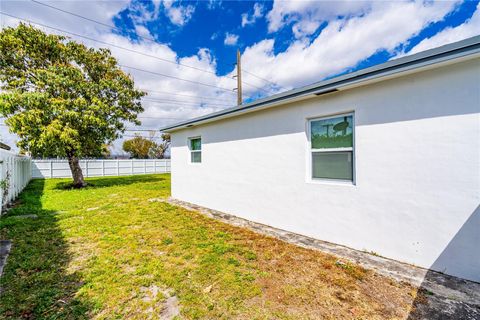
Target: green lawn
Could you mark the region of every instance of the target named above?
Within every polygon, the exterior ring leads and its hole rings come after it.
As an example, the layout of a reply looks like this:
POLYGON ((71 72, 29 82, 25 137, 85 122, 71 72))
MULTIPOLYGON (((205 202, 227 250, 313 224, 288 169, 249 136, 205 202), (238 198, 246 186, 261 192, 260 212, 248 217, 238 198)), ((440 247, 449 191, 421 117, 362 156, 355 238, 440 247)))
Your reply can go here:
POLYGON ((137 176, 87 179, 89 186, 82 190, 67 189, 69 181, 64 179, 33 180, 21 195, 17 205, 0 219, 0 238, 13 240, 13 247, 0 282, 3 292, 0 297, 0 317, 11 319, 157 319, 164 311, 167 296, 177 297, 180 308, 180 319, 378 319, 407 317, 417 291, 408 285, 399 283, 353 265, 336 264, 337 258, 326 254, 301 248, 208 218, 200 214, 159 201, 148 200, 170 197, 170 175, 145 175, 137 176), (15 215, 37 214, 39 219, 18 219, 15 215))

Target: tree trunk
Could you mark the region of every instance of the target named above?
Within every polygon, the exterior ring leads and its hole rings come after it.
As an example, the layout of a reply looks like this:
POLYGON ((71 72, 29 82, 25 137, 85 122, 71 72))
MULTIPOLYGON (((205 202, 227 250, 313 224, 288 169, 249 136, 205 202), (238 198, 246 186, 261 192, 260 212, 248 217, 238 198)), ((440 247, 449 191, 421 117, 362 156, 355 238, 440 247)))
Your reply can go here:
POLYGON ((79 159, 75 156, 74 157, 73 155, 68 157, 68 160, 73 179, 73 187, 76 188, 82 188, 86 186, 81 168, 79 163, 79 159))

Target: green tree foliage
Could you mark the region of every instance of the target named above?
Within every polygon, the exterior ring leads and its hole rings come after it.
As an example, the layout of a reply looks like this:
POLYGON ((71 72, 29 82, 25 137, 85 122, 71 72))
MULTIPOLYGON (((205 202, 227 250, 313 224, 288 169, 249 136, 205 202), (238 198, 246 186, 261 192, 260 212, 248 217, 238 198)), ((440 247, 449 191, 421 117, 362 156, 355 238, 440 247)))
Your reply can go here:
POLYGON ((75 187, 85 186, 78 159, 82 157, 94 157, 101 156, 105 145, 120 137, 125 129, 125 123, 129 122, 139 125, 137 114, 143 111, 140 100, 145 93, 135 89, 133 79, 119 68, 116 60, 107 49, 92 49, 58 35, 49 35, 29 25, 21 24, 15 28, 4 28, 0 33, 0 113, 7 118, 5 122, 11 131, 20 137, 19 147, 35 156, 50 157, 68 157, 75 187))
POLYGON ((166 133, 161 134, 162 142, 160 143, 156 143, 150 150, 149 154, 150 158, 163 159, 170 145, 171 140, 170 138, 170 134, 166 133))
POLYGON ((165 133, 161 135, 162 141, 163 142, 157 143, 152 140, 154 136, 149 139, 141 136, 137 136, 132 139, 124 141, 123 146, 123 150, 131 155, 132 158, 137 158, 144 159, 148 158, 159 159, 163 159, 170 145, 170 135, 165 133))
POLYGON ((155 142, 147 138, 141 136, 137 136, 131 139, 123 141, 123 150, 128 153, 130 153, 131 157, 134 158, 145 159, 149 157, 149 153, 151 148, 157 144, 155 142))
POLYGON ((101 157, 106 159, 111 157, 111 153, 110 148, 113 147, 109 144, 103 144, 102 146, 101 157))

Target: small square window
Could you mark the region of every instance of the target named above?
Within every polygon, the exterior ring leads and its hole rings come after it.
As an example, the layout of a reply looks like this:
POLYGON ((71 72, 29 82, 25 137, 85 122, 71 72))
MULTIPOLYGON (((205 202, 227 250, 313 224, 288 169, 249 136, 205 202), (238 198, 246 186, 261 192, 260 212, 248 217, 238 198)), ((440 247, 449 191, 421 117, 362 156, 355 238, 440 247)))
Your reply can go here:
POLYGON ((333 180, 354 181, 353 170, 354 166, 353 162, 354 156, 354 135, 353 114, 347 114, 343 115, 310 120, 311 163, 311 177, 314 179, 326 179, 333 180))
POLYGON ((189 147, 191 155, 190 158, 191 163, 201 163, 201 137, 197 137, 193 138, 189 138, 189 147))

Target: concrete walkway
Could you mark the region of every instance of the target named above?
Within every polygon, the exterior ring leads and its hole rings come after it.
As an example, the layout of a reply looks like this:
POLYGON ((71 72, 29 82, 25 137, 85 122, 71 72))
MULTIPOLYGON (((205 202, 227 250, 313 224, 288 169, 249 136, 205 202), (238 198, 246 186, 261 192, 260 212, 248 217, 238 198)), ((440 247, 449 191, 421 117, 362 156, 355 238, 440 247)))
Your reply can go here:
POLYGON ((382 275, 410 283, 424 292, 428 302, 424 304, 424 299, 415 303, 415 310, 408 319, 451 319, 480 320, 480 283, 472 282, 430 270, 418 267, 335 244, 304 236, 247 220, 231 215, 170 198, 165 202, 190 210, 197 211, 210 217, 236 226, 247 228, 261 234, 268 235, 293 244, 310 249, 318 250, 335 255, 341 260, 348 260, 369 269, 373 270, 382 275))
POLYGON ((10 252, 11 246, 11 241, 7 240, 0 240, 0 277, 3 273, 3 270, 6 263, 7 258, 10 252))
MULTIPOLYGON (((4 267, 5 267, 6 261, 11 249, 11 241, 7 240, 0 240, 0 277, 2 276, 4 267)), ((2 287, 0 287, 0 295, 2 292, 2 287)))

